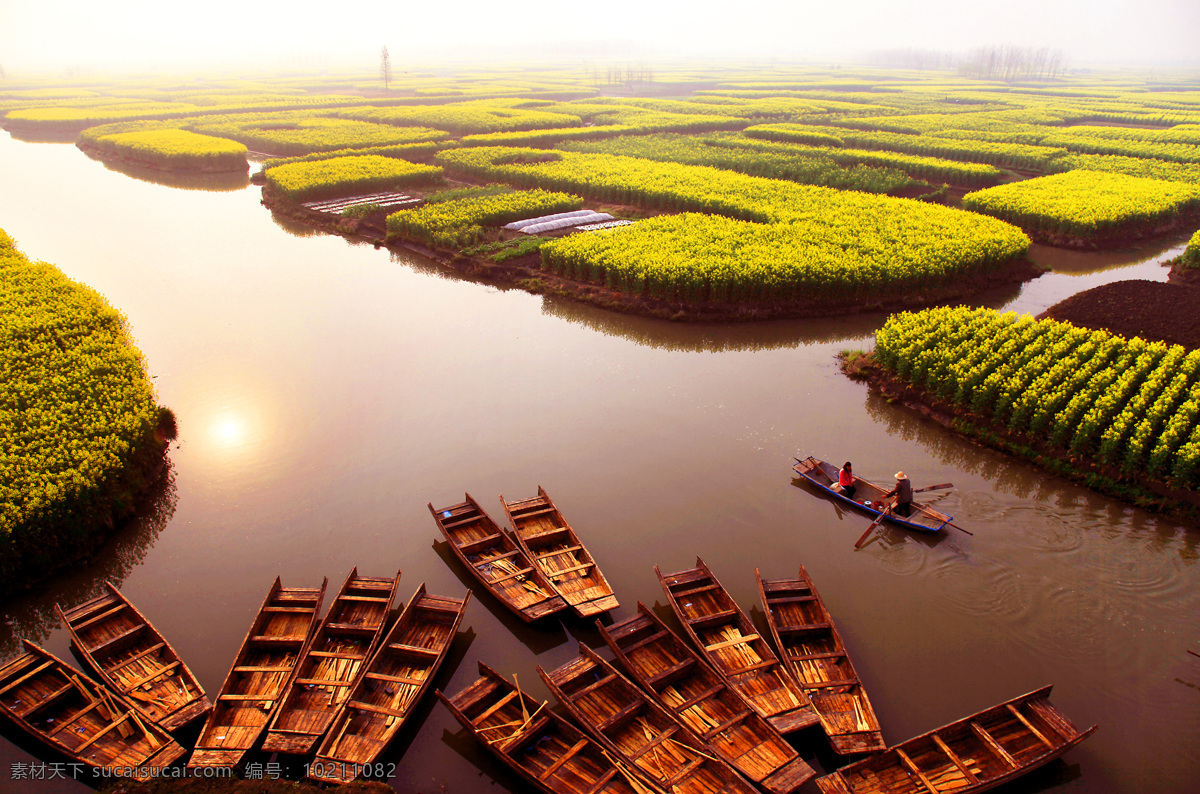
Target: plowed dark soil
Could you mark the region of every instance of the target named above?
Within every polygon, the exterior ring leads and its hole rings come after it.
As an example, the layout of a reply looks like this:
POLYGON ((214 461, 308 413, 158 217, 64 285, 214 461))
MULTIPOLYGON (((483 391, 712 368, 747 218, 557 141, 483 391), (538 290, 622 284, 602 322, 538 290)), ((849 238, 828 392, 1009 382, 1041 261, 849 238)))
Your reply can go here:
POLYGON ((1139 336, 1148 340, 1160 340, 1194 349, 1200 349, 1200 287, 1142 280, 1128 280, 1106 284, 1077 294, 1049 308, 1040 316, 1070 322, 1076 325, 1105 330, 1127 337, 1139 336))

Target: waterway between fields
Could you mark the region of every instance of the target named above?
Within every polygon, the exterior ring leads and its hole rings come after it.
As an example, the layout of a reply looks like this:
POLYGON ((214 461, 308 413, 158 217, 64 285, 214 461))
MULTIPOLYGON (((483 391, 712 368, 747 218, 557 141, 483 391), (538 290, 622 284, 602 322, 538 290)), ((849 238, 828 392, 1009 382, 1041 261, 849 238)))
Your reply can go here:
MULTIPOLYGON (((1082 726, 1100 723, 1097 734, 1056 763, 1005 790, 1016 792, 1186 792, 1200 779, 1200 661, 1184 649, 1200 650, 1200 532, 1119 503, 962 440, 840 375, 833 356, 842 349, 868 347, 883 315, 722 327, 634 318, 456 278, 425 261, 276 222, 259 203, 259 189, 236 182, 190 190, 112 171, 68 145, 22 143, 0 134, 0 225, 30 255, 95 288, 126 314, 163 402, 179 415, 180 439, 171 451, 173 481, 150 516, 115 539, 96 562, 5 605, 0 651, 7 658, 25 636, 69 657, 67 636, 53 618, 53 603, 79 604, 110 578, 168 637, 210 693, 218 690, 254 612, 276 574, 288 585, 339 584, 353 565, 372 576, 404 571, 400 590, 405 599, 424 581, 432 593, 460 594, 470 585, 442 546, 425 505, 458 502, 467 490, 498 518, 498 496, 524 498, 543 485, 591 547, 629 616, 639 602, 664 604, 652 565, 672 572, 704 558, 745 608, 756 603, 754 571, 781 578, 806 565, 838 621, 891 744, 1051 682, 1054 702, 1082 726), (792 482, 792 457, 811 454, 853 463, 861 476, 884 482, 902 467, 917 485, 953 481, 936 506, 975 533, 921 539, 890 528, 858 553, 851 547, 868 523, 792 482)), ((548 696, 534 669, 559 665, 599 635, 579 620, 527 629, 478 591, 439 687, 454 692, 474 680, 476 659, 511 674, 540 699, 548 696)), ((445 709, 430 702, 388 754, 397 791, 520 791, 520 782, 466 738, 445 709)), ((1056 269, 1031 283, 980 298, 987 305, 1036 312, 1079 290, 1114 279, 1167 277, 1160 261, 1183 248, 1176 239, 1138 253, 1095 255, 1035 248, 1034 258, 1056 269)), ((16 792, 85 791, 79 783, 11 780, 12 764, 34 762, 44 753, 6 728, 0 731, 0 790, 16 792)))

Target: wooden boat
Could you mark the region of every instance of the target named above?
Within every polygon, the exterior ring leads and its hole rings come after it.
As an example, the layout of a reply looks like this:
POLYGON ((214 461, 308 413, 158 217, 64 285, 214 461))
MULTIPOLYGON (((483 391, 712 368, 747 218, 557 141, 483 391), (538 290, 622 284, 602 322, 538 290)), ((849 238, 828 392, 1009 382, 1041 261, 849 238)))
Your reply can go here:
POLYGON ((502 495, 500 499, 518 542, 530 560, 535 562, 549 583, 579 616, 586 617, 597 615, 617 608, 619 604, 610 585, 586 548, 544 490, 539 485, 537 497, 509 502, 502 495))
POLYGON ((672 608, 690 636, 713 666, 746 702, 783 734, 791 733, 818 724, 818 718, 808 698, 781 663, 765 639, 756 632, 748 616, 733 600, 701 559, 697 558, 697 567, 664 576, 656 565, 655 571, 672 608))
POLYGON ((728 762, 745 777, 773 794, 793 794, 816 773, 768 721, 750 707, 690 646, 677 636, 645 605, 639 602, 638 614, 607 627, 598 624, 598 628, 610 648, 642 688, 682 721, 711 748, 714 755, 728 762))
POLYGON ((35 644, 23 640, 24 653, 0 668, 0 711, 21 728, 71 759, 94 770, 109 769, 116 775, 143 780, 150 778, 182 757, 186 751, 162 727, 140 714, 128 699, 90 678, 35 644))
MULTIPOLYGON (((883 495, 892 489, 878 486, 855 475, 853 479, 856 487, 854 498, 848 498, 832 486, 838 482, 840 467, 811 456, 803 460, 798 460, 793 469, 797 475, 821 489, 842 503, 850 505, 873 518, 877 518, 886 506, 883 495)), ((907 518, 889 512, 884 520, 907 529, 927 533, 938 533, 954 518, 914 501, 911 515, 907 518)))
POLYGON ((470 495, 466 494, 464 503, 436 509, 429 503, 429 510, 453 551, 484 587, 517 616, 527 622, 558 613, 567 608, 567 604, 545 579, 540 568, 531 565, 523 549, 493 521, 470 495))
POLYGON ((580 655, 548 673, 539 665, 538 672, 558 700, 584 729, 611 753, 638 769, 666 790, 683 794, 697 793, 757 794, 756 789, 740 777, 730 765, 711 755, 711 751, 673 715, 654 702, 632 682, 585 645, 580 644, 580 655))
POLYGON ((755 574, 771 634, 786 666, 809 697, 835 752, 844 755, 876 752, 886 748, 878 721, 834 623, 802 565, 795 579, 764 580, 757 568, 755 574))
POLYGON ((382 636, 400 578, 400 571, 392 578, 359 577, 356 567, 348 577, 332 603, 330 609, 298 663, 287 690, 271 720, 263 747, 263 751, 303 755, 312 752, 328 729, 338 710, 364 670, 364 666, 382 636))
POLYGON ((217 697, 214 706, 197 740, 196 748, 188 762, 188 768, 217 767, 236 767, 261 736, 317 625, 327 585, 326 578, 319 588, 284 588, 278 576, 260 607, 217 697))
POLYGON ((459 722, 503 762, 541 791, 553 794, 665 794, 662 789, 643 778, 569 722, 533 699, 481 662, 478 667, 482 677, 453 697, 447 697, 438 690, 437 695, 459 722))
POLYGON ((353 781, 365 766, 374 762, 410 717, 416 705, 431 686, 433 678, 445 659, 470 598, 469 590, 462 599, 428 595, 423 583, 410 600, 397 621, 379 646, 336 716, 309 769, 309 778, 338 784, 353 781))
POLYGON ((110 583, 105 582, 106 594, 67 611, 56 605, 56 610, 70 634, 74 647, 109 687, 130 698, 141 711, 168 731, 173 731, 207 714, 212 706, 197 679, 166 640, 147 618, 110 583))
POLYGON ((910 794, 971 793, 992 789, 1053 760, 1094 732, 1097 725, 1081 731, 1047 699, 1052 687, 1047 686, 917 737, 818 779, 817 783, 823 794, 875 794, 883 792, 910 794))

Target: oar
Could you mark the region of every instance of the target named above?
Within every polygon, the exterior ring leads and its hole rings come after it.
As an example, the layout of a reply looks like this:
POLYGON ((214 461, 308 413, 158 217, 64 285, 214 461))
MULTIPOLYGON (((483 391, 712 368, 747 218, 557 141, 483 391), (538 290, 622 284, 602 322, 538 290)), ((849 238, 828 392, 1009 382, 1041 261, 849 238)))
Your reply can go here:
POLYGON ((1187 649, 1187 652, 1192 655, 1197 657, 1200 658, 1200 653, 1187 649))
POLYGON ((882 521, 884 517, 890 513, 892 509, 892 505, 889 504, 871 524, 855 544, 854 547, 856 550, 860 548, 871 533, 882 521))
POLYGON ((974 533, 963 528, 948 521, 944 524, 951 527, 952 527, 961 531, 969 535, 974 535, 974 533))
POLYGON ((953 487, 953 483, 947 483, 943 484, 933 485, 913 490, 914 494, 928 491, 944 489, 953 487))

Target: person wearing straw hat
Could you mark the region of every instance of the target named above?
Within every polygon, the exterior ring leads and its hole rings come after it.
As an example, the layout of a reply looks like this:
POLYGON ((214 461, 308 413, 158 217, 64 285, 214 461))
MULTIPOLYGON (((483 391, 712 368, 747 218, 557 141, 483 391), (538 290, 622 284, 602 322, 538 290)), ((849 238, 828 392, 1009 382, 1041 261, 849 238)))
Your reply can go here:
POLYGON ((908 517, 911 512, 911 506, 913 499, 913 492, 911 484, 906 474, 902 471, 898 471, 895 475, 896 481, 896 487, 884 495, 884 499, 895 496, 894 512, 903 517, 908 517))

